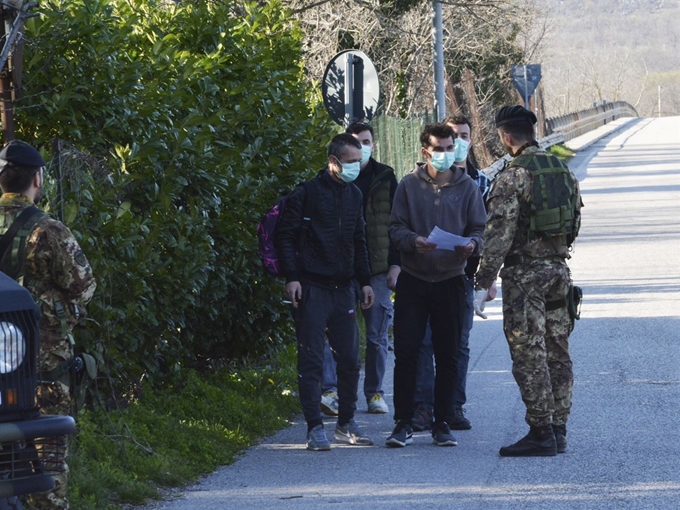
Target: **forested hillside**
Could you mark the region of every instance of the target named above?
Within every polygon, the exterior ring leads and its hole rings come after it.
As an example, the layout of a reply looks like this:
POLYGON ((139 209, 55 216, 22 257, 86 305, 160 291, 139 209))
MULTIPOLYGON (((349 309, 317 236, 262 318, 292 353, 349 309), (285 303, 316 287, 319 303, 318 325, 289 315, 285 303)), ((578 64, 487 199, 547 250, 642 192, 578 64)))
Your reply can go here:
POLYGON ((634 104, 641 116, 657 116, 659 112, 659 94, 661 101, 661 115, 680 115, 680 1, 676 0, 546 0, 536 4, 544 11, 547 28, 540 54, 534 58, 535 63, 543 63, 543 81, 547 114, 551 116, 591 106, 593 102, 624 100, 634 104))

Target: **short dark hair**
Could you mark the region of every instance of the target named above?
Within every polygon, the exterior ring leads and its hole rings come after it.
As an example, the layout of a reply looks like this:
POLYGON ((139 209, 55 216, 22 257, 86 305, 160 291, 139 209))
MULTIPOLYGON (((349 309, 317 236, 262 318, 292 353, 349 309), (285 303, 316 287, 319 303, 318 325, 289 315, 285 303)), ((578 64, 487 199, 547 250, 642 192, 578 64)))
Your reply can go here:
POLYGON ((472 130, 472 126, 468 118, 462 115, 457 115, 453 116, 450 116, 446 118, 443 122, 446 124, 451 124, 458 125, 467 124, 470 129, 471 130, 472 130))
POLYGON ((346 133, 353 134, 358 134, 364 131, 368 131, 371 133, 371 137, 374 138, 374 132, 372 127, 370 124, 363 122, 355 122, 351 124, 346 128, 346 133))
POLYGON ((347 133, 343 133, 335 136, 331 141, 328 147, 327 153, 329 157, 332 156, 336 157, 338 159, 343 155, 345 151, 347 146, 351 146, 356 148, 360 150, 361 146, 360 142, 353 136, 347 133))
POLYGON ((421 146, 424 148, 431 146, 430 138, 433 137, 441 139, 450 137, 453 139, 455 136, 452 128, 444 123, 434 124, 426 125, 423 130, 420 136, 421 146))
POLYGON ((524 141, 526 142, 535 140, 534 126, 529 121, 523 120, 518 120, 503 125, 498 128, 501 131, 509 134, 519 141, 524 141))
POLYGON ((28 190, 35 175, 40 171, 40 167, 29 167, 19 166, 9 163, 7 163, 2 169, 0 175, 0 187, 4 193, 23 193, 28 190))

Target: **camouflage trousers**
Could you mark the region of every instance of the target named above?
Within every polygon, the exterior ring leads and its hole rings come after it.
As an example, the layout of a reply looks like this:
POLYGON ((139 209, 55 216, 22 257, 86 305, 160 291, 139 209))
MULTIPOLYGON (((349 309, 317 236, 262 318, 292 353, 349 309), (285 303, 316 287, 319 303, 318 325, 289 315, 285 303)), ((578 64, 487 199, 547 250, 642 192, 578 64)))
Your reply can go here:
MULTIPOLYGON (((56 467, 56 472, 52 474, 56 483, 50 492, 32 494, 28 499, 28 506, 37 510, 69 510, 69 503, 67 497, 68 466, 65 459, 68 445, 67 436, 55 438, 58 453, 43 453, 49 457, 49 464, 56 467)), ((68 340, 55 333, 41 329, 40 336, 39 369, 41 373, 46 373, 54 369, 73 355, 72 346, 68 340)), ((68 385, 61 382, 57 381, 51 383, 38 385, 38 404, 43 414, 62 415, 69 415, 71 411, 71 398, 68 385)))
POLYGON ((546 311, 546 303, 559 301, 567 296, 570 280, 569 270, 566 262, 559 260, 536 260, 505 268, 501 272, 502 283, 504 332, 508 343, 512 360, 512 371, 526 407, 526 421, 532 427, 543 427, 551 424, 560 425, 567 423, 572 403, 573 375, 568 339, 572 326, 567 307, 563 306, 554 310, 546 311))

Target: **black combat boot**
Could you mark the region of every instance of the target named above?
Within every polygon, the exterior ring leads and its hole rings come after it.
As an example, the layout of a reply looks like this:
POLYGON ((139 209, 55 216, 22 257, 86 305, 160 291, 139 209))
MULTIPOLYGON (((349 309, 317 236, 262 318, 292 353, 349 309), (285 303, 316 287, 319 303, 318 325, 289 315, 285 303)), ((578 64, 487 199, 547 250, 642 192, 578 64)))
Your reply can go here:
POLYGON ((566 428, 566 423, 561 425, 552 425, 552 428, 555 435, 557 448, 557 453, 565 453, 567 448, 567 441, 566 437, 567 433, 566 428))
POLYGON ((501 456, 508 457, 543 456, 555 456, 557 452, 556 438, 551 425, 543 427, 531 427, 528 434, 517 442, 509 446, 501 448, 499 452, 501 456))

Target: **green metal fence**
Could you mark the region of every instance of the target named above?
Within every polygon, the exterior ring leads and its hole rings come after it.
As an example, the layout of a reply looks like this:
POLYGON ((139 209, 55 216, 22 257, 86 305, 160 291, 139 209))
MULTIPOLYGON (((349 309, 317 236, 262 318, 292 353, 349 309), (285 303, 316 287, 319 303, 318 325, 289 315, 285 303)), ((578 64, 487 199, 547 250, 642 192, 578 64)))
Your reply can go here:
POLYGON ((415 167, 415 163, 422 160, 419 137, 422 130, 425 125, 435 120, 426 113, 425 114, 404 119, 385 116, 375 117, 370 124, 374 127, 375 143, 374 155, 375 159, 394 168, 398 181, 415 167))

